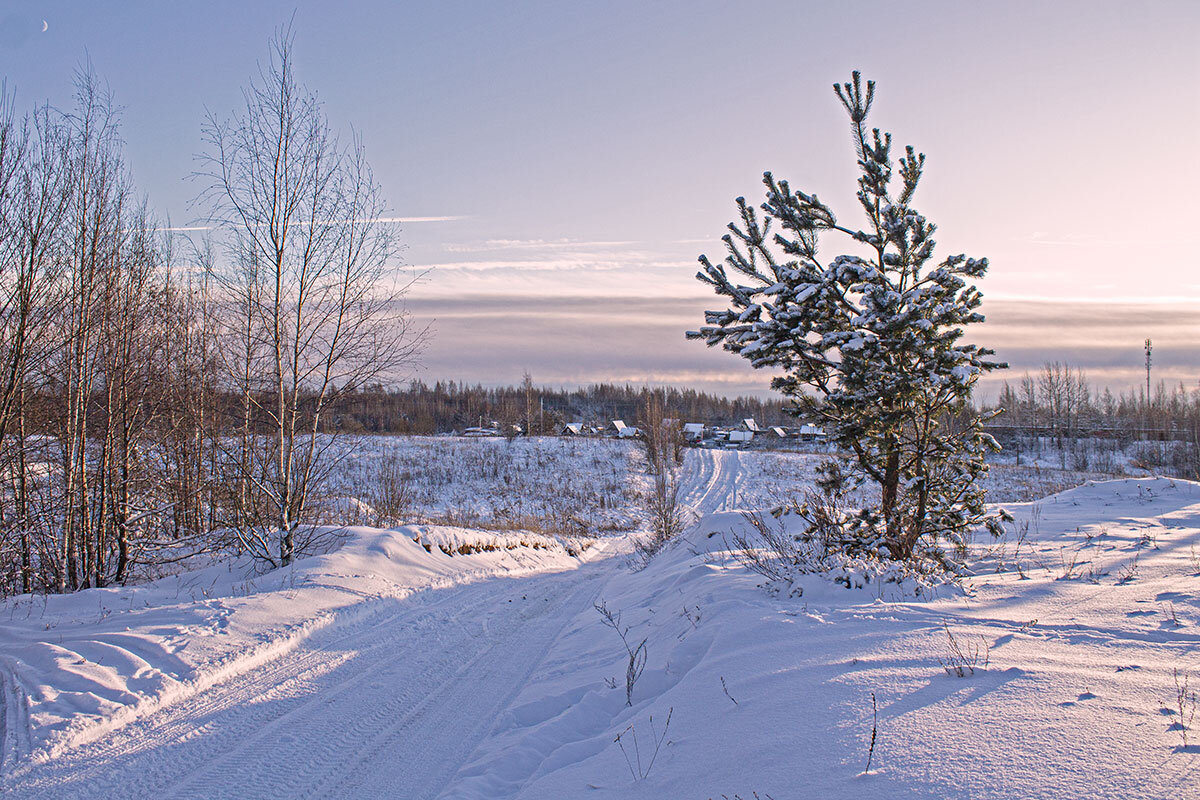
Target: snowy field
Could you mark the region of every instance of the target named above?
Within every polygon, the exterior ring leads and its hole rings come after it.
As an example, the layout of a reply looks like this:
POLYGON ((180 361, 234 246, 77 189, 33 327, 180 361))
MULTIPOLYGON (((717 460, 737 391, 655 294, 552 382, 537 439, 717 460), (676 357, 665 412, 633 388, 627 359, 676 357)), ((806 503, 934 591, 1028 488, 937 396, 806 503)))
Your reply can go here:
POLYGON ((542 437, 528 439, 372 436, 348 439, 332 488, 338 522, 381 524, 390 521, 377 500, 388 476, 393 481, 397 520, 502 530, 527 530, 585 535, 604 535, 629 531, 638 527, 638 499, 643 487, 640 477, 642 458, 635 443, 627 441, 542 437))
MULTIPOLYGON (((636 442, 562 437, 537 437, 529 439, 373 436, 353 439, 337 472, 331 499, 339 522, 377 524, 388 521, 379 517, 376 499, 381 473, 397 474, 403 485, 400 520, 499 530, 519 529, 597 535, 626 532, 638 528, 640 497, 649 488, 643 477, 644 459, 636 442)), ((725 502, 743 508, 766 508, 799 498, 815 479, 817 467, 829 454, 754 449, 741 453, 741 477, 725 502)), ((1010 458, 996 460, 986 481, 992 502, 1031 501, 1084 483, 1113 477, 1117 473, 1058 469, 1056 456, 1048 453, 1033 464, 1013 465, 1010 458)))
MULTIPOLYGON (((763 450, 750 450, 741 453, 740 463, 741 477, 736 488, 727 500, 740 508, 759 509, 772 507, 789 501, 802 499, 805 489, 812 487, 820 463, 830 456, 826 453, 805 453, 763 450)), ((1104 480, 1116 477, 1118 473, 1059 469, 1047 459, 1039 463, 1016 465, 1006 458, 995 460, 984 483, 990 502, 1005 503, 1034 500, 1095 480, 1104 480)), ((851 499, 876 500, 868 486, 856 495, 851 495, 851 499)), ((1121 477, 1130 472, 1120 472, 1121 477)))
MULTIPOLYGON (((1028 503, 1027 494, 1076 478, 1049 470, 994 472, 991 492, 1017 517, 1006 537, 973 544, 965 582, 914 597, 874 583, 851 590, 811 575, 774 594, 728 550, 732 534, 747 527, 739 510, 775 503, 816 465, 817 456, 691 450, 685 465, 683 498, 697 523, 642 570, 622 529, 636 524, 636 459, 627 448, 546 455, 559 442, 455 443, 496 448, 497 472, 457 479, 466 451, 444 481, 413 476, 413 486, 436 486, 408 507, 419 523, 387 529, 350 527, 340 549, 258 577, 245 563, 224 563, 145 585, 12 600, 0 605, 0 682, 4 694, 0 793, 13 797, 753 798, 937 798, 1186 797, 1200 778, 1200 734, 1182 728, 1197 708, 1189 693, 1178 700, 1177 682, 1200 689, 1200 484, 1151 478, 1099 481, 1028 503), (601 535, 584 551, 545 524, 522 532, 488 501, 472 507, 478 527, 445 526, 464 498, 505 497, 505 481, 519 481, 531 517, 545 497, 595 497, 580 508, 601 535), (645 665, 626 698, 629 651, 595 606, 611 611, 633 652, 645 652, 645 665), (875 728, 871 771, 864 771, 875 728)), ((442 439, 399 444, 437 461, 442 439)), ((362 452, 357 469, 371 470, 375 453, 362 452)))

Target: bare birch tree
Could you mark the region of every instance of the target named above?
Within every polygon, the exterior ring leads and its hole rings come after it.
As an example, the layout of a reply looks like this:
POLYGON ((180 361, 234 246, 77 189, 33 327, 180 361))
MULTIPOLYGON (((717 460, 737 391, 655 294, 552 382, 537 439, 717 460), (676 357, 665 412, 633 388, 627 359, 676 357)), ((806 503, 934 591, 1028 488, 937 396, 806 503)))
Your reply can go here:
POLYGON ((397 234, 357 136, 343 142, 330 127, 319 99, 295 79, 291 30, 283 29, 271 41, 271 57, 243 91, 243 106, 226 120, 210 115, 202 131, 206 146, 197 176, 206 184, 201 196, 223 236, 225 263, 214 266, 214 290, 220 295, 215 322, 225 379, 240 398, 237 444, 227 448, 224 462, 236 471, 237 503, 231 522, 246 549, 271 564, 289 564, 296 555, 298 530, 309 521, 312 499, 328 466, 333 440, 327 413, 339 394, 397 376, 414 359, 421 339, 397 301, 406 287, 395 282, 397 234))

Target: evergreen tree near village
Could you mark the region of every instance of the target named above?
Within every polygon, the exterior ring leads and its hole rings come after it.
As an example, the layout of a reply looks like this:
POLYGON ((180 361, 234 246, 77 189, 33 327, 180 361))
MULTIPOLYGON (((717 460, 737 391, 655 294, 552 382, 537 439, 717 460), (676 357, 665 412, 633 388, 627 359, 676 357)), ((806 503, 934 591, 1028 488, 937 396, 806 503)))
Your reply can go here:
POLYGON ((823 488, 836 493, 864 482, 878 484, 879 505, 832 517, 799 509, 824 538, 841 551, 902 561, 933 556, 942 561, 942 542, 962 546, 966 533, 981 525, 998 534, 1001 516, 986 513, 981 479, 986 473, 985 453, 999 448, 968 399, 981 374, 1007 365, 989 360, 992 350, 959 342, 966 325, 982 321, 980 293, 972 283, 985 275, 988 260, 956 255, 934 262, 934 226, 911 205, 926 161, 911 146, 893 163, 892 135, 866 126, 876 87, 854 71, 851 82, 833 87, 849 116, 859 170, 857 198, 867 222, 863 230, 842 223, 816 195, 792 190, 788 183, 765 173, 766 199, 758 209, 737 197, 739 219, 722 239, 729 254, 717 265, 701 254, 697 278, 729 301, 727 310, 705 312, 706 326, 686 334, 747 358, 754 367, 780 370, 771 385, 793 401, 788 413, 823 427, 833 444, 849 455, 847 472, 827 463, 823 488), (818 247, 826 239, 847 240, 858 253, 825 258, 818 247))

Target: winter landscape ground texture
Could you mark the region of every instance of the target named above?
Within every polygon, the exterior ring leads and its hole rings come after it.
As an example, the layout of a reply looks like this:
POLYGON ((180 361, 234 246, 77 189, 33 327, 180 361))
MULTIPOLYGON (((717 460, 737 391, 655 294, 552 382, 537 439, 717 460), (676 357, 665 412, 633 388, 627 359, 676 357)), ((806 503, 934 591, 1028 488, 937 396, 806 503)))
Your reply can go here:
POLYGON ((243 562, 219 561, 146 584, 7 600, 0 608, 1 790, 6 797, 749 798, 753 797, 1158 798, 1194 796, 1200 761, 1195 701, 1180 688, 1200 684, 1200 484, 1156 477, 1098 480, 1033 501, 1030 493, 1073 477, 1045 470, 996 470, 990 492, 1015 516, 1004 539, 980 538, 970 547, 963 583, 924 588, 804 575, 768 586, 736 556, 731 541, 749 527, 740 510, 766 507, 810 477, 816 455, 689 450, 683 469, 683 502, 691 515, 687 532, 644 566, 633 552, 638 456, 615 443, 547 443, 455 442, 454 447, 497 448, 494 478, 433 482, 438 442, 392 443, 431 462, 423 478, 414 472, 413 525, 345 528, 328 552, 262 575, 243 562), (557 532, 550 485, 606 520, 588 535, 557 532), (524 520, 540 519, 539 531, 521 531, 488 501, 487 482, 520 482, 524 520), (443 524, 467 494, 479 500, 469 515, 476 528, 443 524), (631 653, 645 661, 629 685, 631 653))

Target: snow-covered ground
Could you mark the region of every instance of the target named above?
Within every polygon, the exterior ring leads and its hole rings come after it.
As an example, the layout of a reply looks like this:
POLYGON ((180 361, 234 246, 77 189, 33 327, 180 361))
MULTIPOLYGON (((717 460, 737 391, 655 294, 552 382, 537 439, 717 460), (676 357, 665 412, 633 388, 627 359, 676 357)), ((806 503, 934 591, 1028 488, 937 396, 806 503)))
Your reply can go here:
POLYGON ((535 437, 518 439, 399 436, 368 436, 347 438, 341 444, 345 454, 332 477, 336 522, 385 523, 374 513, 381 475, 391 475, 402 495, 400 517, 405 520, 490 529, 528 529, 598 535, 630 531, 638 526, 638 497, 642 490, 640 449, 634 441, 564 437, 535 437))
POLYGON ((449 556, 433 543, 462 544, 500 535, 461 530, 352 528, 342 549, 249 581, 236 565, 220 565, 137 588, 91 590, 67 597, 17 599, 0 606, 0 665, 5 697, 1 791, 12 797, 108 797, 700 798, 909 797, 949 798, 1186 797, 1200 778, 1200 748, 1183 746, 1176 706, 1175 672, 1200 686, 1200 484, 1139 478, 1094 483, 1033 503, 1007 505, 1017 518, 1007 539, 974 544, 966 590, 939 591, 934 598, 897 600, 874 584, 854 591, 808 576, 801 597, 767 594, 726 545, 768 469, 751 453, 692 451, 685 467, 685 499, 699 521, 644 569, 634 570, 628 537, 604 538, 577 557, 555 544, 493 539, 485 552, 449 556), (632 648, 645 641, 646 664, 626 705, 627 650, 594 606, 612 611, 632 648), (961 677, 943 668, 953 640, 976 664, 961 677), (864 773, 874 720, 873 767, 864 773))
POLYGON ((388 531, 354 527, 344 532, 346 544, 332 554, 300 560, 290 567, 257 576, 249 563, 232 562, 138 586, 90 590, 69 595, 13 598, 0 608, 0 674, 5 710, 0 730, 6 773, 27 757, 42 762, 164 706, 193 703, 204 690, 285 656, 295 661, 295 650, 363 625, 388 624, 400 609, 420 608, 445 592, 483 581, 574 568, 604 550, 604 541, 574 558, 558 539, 533 535, 498 534, 427 526, 410 526, 388 531), (466 544, 480 551, 468 556, 450 555, 466 544))

